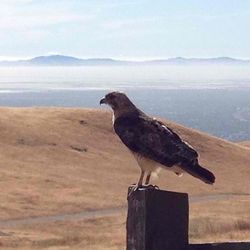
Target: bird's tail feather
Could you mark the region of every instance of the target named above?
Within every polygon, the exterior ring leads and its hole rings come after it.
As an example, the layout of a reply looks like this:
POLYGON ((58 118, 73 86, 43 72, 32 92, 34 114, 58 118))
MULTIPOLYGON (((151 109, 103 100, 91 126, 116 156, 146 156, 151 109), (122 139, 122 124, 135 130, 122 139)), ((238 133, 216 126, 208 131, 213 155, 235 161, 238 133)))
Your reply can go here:
POLYGON ((213 173, 206 169, 200 166, 198 162, 194 162, 196 163, 183 164, 182 163, 181 168, 193 176, 197 178, 198 178, 204 182, 208 184, 213 184, 215 181, 215 177, 213 173))

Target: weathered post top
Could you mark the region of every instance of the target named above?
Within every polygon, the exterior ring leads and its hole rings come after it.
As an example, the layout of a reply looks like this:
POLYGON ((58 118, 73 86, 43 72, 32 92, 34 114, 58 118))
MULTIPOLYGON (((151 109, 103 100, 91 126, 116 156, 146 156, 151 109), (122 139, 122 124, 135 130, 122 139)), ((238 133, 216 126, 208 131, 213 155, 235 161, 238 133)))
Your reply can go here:
POLYGON ((152 188, 141 188, 131 193, 128 197, 127 233, 127 250, 184 250, 188 245, 188 216, 189 212, 188 195, 184 193, 178 193, 160 190, 152 188))

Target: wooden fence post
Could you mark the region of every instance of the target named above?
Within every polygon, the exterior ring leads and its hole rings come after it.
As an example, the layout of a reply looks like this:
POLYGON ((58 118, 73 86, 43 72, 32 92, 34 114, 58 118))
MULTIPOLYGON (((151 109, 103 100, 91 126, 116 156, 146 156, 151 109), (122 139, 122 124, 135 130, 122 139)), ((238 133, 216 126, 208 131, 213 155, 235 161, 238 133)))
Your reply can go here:
POLYGON ((128 196, 127 234, 127 250, 184 250, 188 245, 188 216, 189 212, 188 199, 188 195, 184 193, 178 193, 146 188, 147 189, 142 188, 132 193, 128 196))
MULTIPOLYGON (((217 243, 195 244, 188 244, 188 222, 189 216, 188 195, 184 193, 178 193, 149 188, 141 188, 138 190, 131 193, 128 197, 127 231, 127 250, 250 250, 250 242, 225 242, 217 243)), ((129 192, 130 194, 131 187, 130 186, 129 192)))

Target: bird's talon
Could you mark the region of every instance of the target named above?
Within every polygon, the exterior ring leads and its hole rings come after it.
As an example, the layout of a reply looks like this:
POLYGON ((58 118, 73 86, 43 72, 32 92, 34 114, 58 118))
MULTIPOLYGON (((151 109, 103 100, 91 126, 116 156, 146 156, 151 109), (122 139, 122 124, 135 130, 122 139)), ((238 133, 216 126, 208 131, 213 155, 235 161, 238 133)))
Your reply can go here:
POLYGON ((148 184, 144 186, 146 189, 155 189, 159 190, 160 188, 156 185, 148 184))
POLYGON ((141 189, 148 190, 146 189, 152 190, 156 189, 158 190, 160 189, 159 186, 150 184, 144 185, 132 184, 130 187, 129 193, 128 194, 128 198, 130 197, 132 193, 140 189, 141 189))
POLYGON ((142 186, 137 185, 139 184, 133 184, 132 183, 131 188, 128 194, 128 197, 134 192, 138 190, 138 189, 142 187, 142 186))

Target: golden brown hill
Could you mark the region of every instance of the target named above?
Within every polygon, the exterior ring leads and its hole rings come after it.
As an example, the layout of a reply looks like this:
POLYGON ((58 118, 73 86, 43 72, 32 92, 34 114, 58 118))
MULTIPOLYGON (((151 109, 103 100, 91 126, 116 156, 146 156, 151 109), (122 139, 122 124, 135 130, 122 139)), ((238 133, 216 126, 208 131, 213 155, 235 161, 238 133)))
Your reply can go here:
MULTIPOLYGON (((134 159, 112 130, 110 112, 101 110, 54 108, 0 108, 0 145, 1 149, 0 158, 0 187, 2 191, 0 195, 1 208, 0 213, 0 219, 76 211, 87 209, 106 207, 112 207, 125 204, 127 188, 131 183, 135 183, 139 175, 139 170, 134 159)), ((249 193, 250 187, 249 177, 250 173, 250 149, 238 145, 182 126, 168 121, 163 121, 173 129, 198 150, 202 164, 215 173, 216 177, 216 184, 212 186, 203 183, 187 174, 180 178, 168 171, 161 171, 160 178, 153 181, 163 189, 185 192, 192 194, 242 193, 249 193)))
POLYGON ((247 147, 250 147, 250 141, 241 141, 243 142, 238 142, 239 145, 247 147))
MULTIPOLYGON (((110 112, 101 110, 50 108, 0 108, 0 191, 0 221, 13 218, 69 213, 85 210, 126 205, 127 186, 136 182, 139 175, 139 170, 134 159, 112 130, 110 112)), ((201 163, 216 174, 216 185, 210 186, 190 176, 186 175, 180 178, 171 172, 162 171, 155 183, 163 189, 186 192, 192 195, 201 194, 239 194, 227 199, 217 200, 206 200, 202 203, 190 203, 190 236, 192 241, 220 241, 249 239, 249 195, 240 195, 249 193, 250 187, 249 177, 250 173, 250 149, 182 126, 169 121, 164 121, 197 149, 200 154, 201 163)), ((1 227, 0 236, 0 247, 8 249, 59 249, 118 250, 125 249, 125 213, 113 217, 87 220, 53 222, 18 225, 11 225, 7 227, 1 227)))

